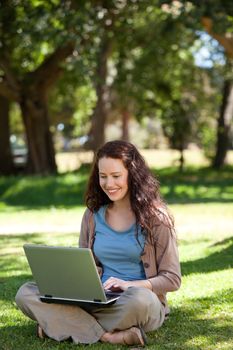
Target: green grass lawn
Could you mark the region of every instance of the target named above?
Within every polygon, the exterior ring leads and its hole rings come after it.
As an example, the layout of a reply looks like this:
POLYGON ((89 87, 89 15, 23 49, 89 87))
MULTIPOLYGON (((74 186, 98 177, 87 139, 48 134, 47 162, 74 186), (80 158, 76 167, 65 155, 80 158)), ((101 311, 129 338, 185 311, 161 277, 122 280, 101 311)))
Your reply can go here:
MULTIPOLYGON (((149 349, 185 349, 190 350, 205 349, 209 350, 232 349, 233 337, 232 327, 233 323, 233 178, 233 169, 229 167, 220 172, 215 172, 205 168, 189 168, 181 175, 173 168, 161 169, 157 170, 162 186, 162 191, 176 220, 180 255, 183 277, 181 290, 168 294, 172 312, 170 318, 160 330, 149 334, 149 349)), ((77 244, 80 221, 84 208, 83 204, 83 194, 88 171, 87 167, 83 167, 79 172, 64 174, 52 177, 22 177, 0 178, 0 307, 0 350, 70 349, 77 346, 69 343, 57 343, 52 340, 41 341, 35 337, 35 324, 20 313, 13 300, 19 286, 26 281, 31 280, 31 274, 22 250, 22 245, 27 242, 63 245, 73 245, 77 244)), ((120 346, 103 345, 99 343, 88 347, 95 349, 120 349, 120 346)), ((78 346, 83 349, 87 346, 78 346)))

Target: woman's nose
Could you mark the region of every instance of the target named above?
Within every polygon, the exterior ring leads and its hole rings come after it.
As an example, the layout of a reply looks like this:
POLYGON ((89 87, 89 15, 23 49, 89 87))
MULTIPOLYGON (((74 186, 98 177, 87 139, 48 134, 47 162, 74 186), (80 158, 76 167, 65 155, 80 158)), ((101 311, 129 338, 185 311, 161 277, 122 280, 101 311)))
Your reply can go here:
POLYGON ((106 179, 106 187, 108 188, 112 186, 113 186, 114 182, 112 178, 110 177, 106 179))

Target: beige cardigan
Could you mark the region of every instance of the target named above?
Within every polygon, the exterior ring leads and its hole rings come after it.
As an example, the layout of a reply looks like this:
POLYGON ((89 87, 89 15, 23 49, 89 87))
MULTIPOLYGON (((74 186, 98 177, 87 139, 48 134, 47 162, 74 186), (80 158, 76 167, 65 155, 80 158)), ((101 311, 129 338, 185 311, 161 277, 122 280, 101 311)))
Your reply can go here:
MULTIPOLYGON (((141 256, 147 279, 151 282, 153 290, 165 307, 165 313, 169 314, 169 309, 167 304, 166 293, 179 289, 181 282, 181 274, 176 239, 170 227, 163 223, 161 223, 154 228, 153 239, 153 244, 146 241, 144 250, 141 256)), ((93 250, 93 246, 95 235, 95 226, 93 213, 88 209, 86 209, 82 221, 79 242, 79 247, 87 247, 93 250)), ((102 270, 101 265, 96 257, 94 256, 100 274, 101 276, 102 270)))

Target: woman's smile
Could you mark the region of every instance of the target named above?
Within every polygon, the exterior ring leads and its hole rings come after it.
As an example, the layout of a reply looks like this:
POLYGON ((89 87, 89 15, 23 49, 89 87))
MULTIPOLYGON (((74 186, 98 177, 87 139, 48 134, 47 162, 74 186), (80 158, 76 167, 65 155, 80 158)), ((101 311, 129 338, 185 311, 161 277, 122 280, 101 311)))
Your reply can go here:
POLYGON ((118 190, 119 192, 119 189, 107 189, 106 191, 111 195, 115 194, 118 190))

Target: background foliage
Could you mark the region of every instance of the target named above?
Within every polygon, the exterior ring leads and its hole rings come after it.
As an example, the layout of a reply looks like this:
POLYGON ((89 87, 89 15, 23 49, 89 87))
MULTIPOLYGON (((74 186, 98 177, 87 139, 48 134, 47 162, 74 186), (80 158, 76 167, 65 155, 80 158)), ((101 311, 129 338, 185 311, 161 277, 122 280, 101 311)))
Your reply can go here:
MULTIPOLYGON (((212 163, 219 168, 224 164, 227 150, 232 147, 232 96, 231 92, 232 70, 232 4, 225 1, 142 1, 138 0, 88 1, 28 1, 5 0, 1 3, 0 20, 0 40, 1 44, 0 65, 0 96, 5 99, 2 103, 10 103, 10 126, 5 122, 9 116, 1 112, 0 117, 4 134, 20 136, 25 141, 28 152, 27 172, 36 173, 50 173, 56 171, 53 142, 57 150, 83 146, 95 149, 108 138, 121 138, 128 139, 143 147, 171 147, 177 149, 182 153, 191 143, 201 148, 210 159, 214 159, 219 151, 221 159, 212 163), (112 134, 108 133, 108 125, 114 125, 120 130, 112 134), (230 82, 229 92, 224 92, 225 81, 230 82), (137 130, 142 130, 144 136, 137 135, 137 130), (225 116, 230 113, 229 119, 225 116), (140 128, 134 129, 139 124, 140 128)), ((2 164, 11 164, 5 160, 10 157, 9 145, 6 140, 1 147, 4 153, 2 164)), ((15 171, 11 166, 8 170, 1 164, 2 173, 11 173, 15 171)))

